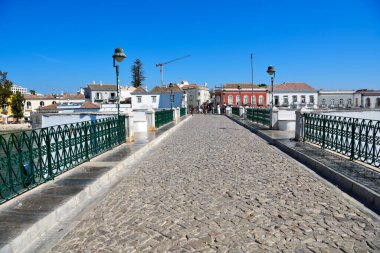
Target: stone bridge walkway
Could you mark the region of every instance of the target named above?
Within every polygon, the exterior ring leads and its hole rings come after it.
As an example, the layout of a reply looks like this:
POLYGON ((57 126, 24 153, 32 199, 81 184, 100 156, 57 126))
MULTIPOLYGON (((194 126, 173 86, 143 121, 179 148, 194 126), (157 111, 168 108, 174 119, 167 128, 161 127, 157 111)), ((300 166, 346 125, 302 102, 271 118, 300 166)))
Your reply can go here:
POLYGON ((372 214, 354 200, 321 179, 304 167, 244 128, 222 116, 195 115, 154 148, 147 157, 132 169, 132 173, 120 183, 99 203, 90 211, 84 215, 84 219, 56 245, 50 250, 54 252, 239 252, 380 252, 380 225, 378 216, 372 214))

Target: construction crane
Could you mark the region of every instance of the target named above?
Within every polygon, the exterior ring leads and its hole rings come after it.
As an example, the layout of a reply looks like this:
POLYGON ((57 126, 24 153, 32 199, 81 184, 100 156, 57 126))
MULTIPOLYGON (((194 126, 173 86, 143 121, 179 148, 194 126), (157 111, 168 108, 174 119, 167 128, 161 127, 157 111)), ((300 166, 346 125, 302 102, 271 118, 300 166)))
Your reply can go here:
POLYGON ((190 55, 185 55, 187 56, 183 56, 169 61, 162 63, 155 64, 157 65, 155 66, 160 68, 161 86, 162 88, 163 84, 163 66, 170 63, 180 60, 190 57, 190 55))

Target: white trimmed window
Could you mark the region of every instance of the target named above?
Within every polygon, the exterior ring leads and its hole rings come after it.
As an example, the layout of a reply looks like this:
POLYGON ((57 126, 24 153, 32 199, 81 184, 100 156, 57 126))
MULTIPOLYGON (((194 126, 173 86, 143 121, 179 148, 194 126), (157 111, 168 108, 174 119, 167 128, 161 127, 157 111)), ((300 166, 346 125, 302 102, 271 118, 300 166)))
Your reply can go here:
POLYGON ((137 103, 141 103, 142 101, 142 96, 137 96, 137 103))
POLYGON ((246 104, 248 104, 248 96, 246 95, 244 95, 244 99, 243 103, 246 104))
POLYGON ((256 105, 256 96, 252 96, 251 99, 253 105, 256 105))
POLYGON ((152 103, 156 103, 156 98, 158 97, 154 96, 151 96, 152 100, 152 103))
POLYGON ((234 96, 230 95, 228 97, 228 104, 230 104, 228 105, 233 104, 233 97, 234 96))
POLYGON ((240 95, 237 95, 236 98, 236 104, 239 104, 240 106, 240 95))
POLYGON ((259 97, 259 105, 263 105, 264 102, 264 98, 261 94, 259 97))

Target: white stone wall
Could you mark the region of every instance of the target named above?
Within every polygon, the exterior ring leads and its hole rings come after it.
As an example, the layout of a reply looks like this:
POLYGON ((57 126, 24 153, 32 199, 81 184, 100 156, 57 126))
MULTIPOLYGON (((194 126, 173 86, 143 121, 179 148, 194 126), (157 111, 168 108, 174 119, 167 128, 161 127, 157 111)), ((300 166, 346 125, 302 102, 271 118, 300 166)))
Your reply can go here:
MULTIPOLYGON (((302 96, 305 96, 305 102, 306 106, 310 106, 310 96, 314 96, 314 105, 318 105, 318 95, 317 91, 315 92, 278 92, 274 91, 273 98, 275 104, 275 97, 278 96, 279 98, 279 106, 282 106, 284 103, 284 97, 287 96, 288 98, 288 103, 290 108, 293 103, 293 96, 297 96, 297 102, 296 104, 298 108, 301 104, 301 100, 302 96)), ((267 99, 268 105, 270 105, 272 100, 272 97, 270 91, 267 94, 267 99)))
POLYGON ((204 103, 210 100, 210 95, 209 90, 199 89, 188 89, 190 90, 185 90, 187 95, 188 104, 186 104, 190 107, 195 107, 204 103))

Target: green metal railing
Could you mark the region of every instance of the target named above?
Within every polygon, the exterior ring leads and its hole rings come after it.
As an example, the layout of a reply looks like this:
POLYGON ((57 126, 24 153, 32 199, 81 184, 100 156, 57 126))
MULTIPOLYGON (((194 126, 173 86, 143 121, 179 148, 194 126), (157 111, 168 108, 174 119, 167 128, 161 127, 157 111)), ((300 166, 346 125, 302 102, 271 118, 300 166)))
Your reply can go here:
POLYGON ((172 121, 173 121, 173 110, 163 110, 161 111, 156 111, 155 114, 155 124, 156 128, 158 128, 172 121))
POLYGON ((186 108, 180 108, 180 117, 187 115, 186 114, 186 108))
POLYGON ((0 136, 0 203, 7 201, 13 197, 47 181, 51 180, 58 175, 73 168, 97 155, 125 142, 125 117, 121 116, 118 118, 114 117, 93 121, 88 121, 20 132, 0 136))
POLYGON ((319 114, 307 113, 309 114, 304 114, 304 119, 303 140, 319 145, 324 149, 328 149, 347 156, 352 160, 358 160, 376 167, 380 167, 380 121, 361 119, 319 114))
POLYGON ((253 122, 255 122, 266 126, 270 126, 270 109, 254 108, 247 108, 246 111, 247 119, 253 122))
POLYGON ((232 114, 239 116, 240 116, 240 112, 239 107, 232 107, 232 114))

